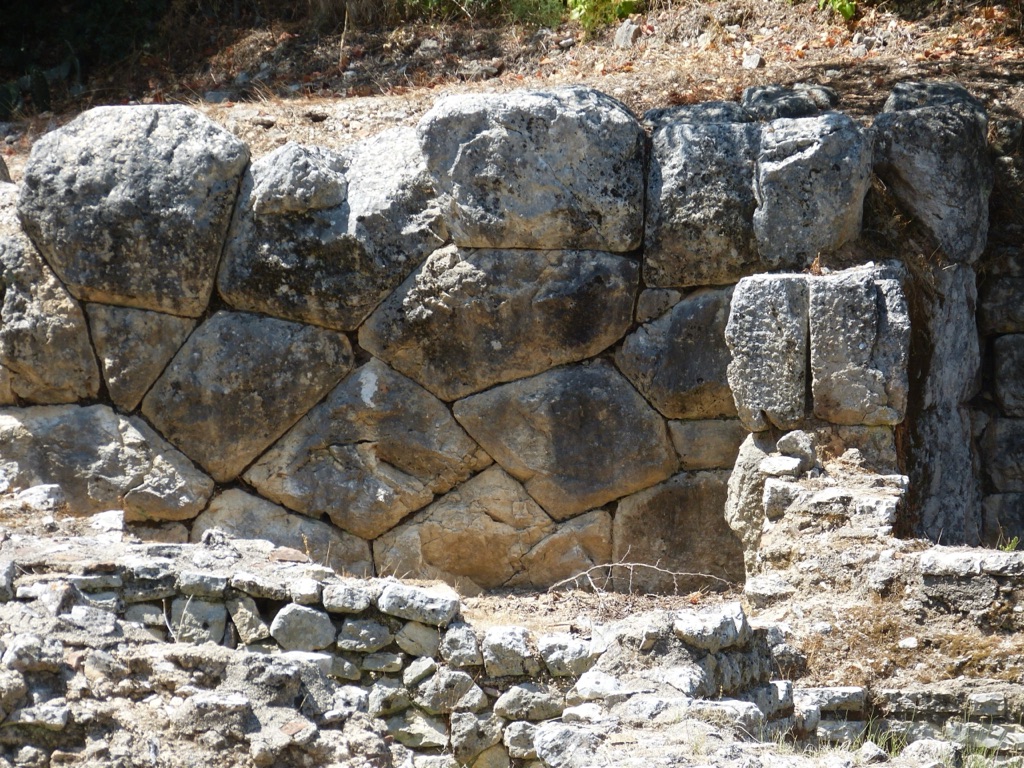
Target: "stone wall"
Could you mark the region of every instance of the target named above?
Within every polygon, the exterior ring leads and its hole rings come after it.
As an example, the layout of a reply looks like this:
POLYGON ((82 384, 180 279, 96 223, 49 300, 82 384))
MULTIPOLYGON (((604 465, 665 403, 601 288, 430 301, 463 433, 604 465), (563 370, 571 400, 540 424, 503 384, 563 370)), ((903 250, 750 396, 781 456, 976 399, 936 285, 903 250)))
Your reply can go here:
MULTIPOLYGON (((12 494, 55 483, 75 515, 120 509, 140 537, 180 541, 216 528, 300 549, 349 574, 436 577, 468 591, 500 587, 542 588, 585 572, 620 589, 677 590, 744 580, 745 530, 724 516, 730 476, 741 443, 799 428, 830 432, 828 451, 911 476, 903 527, 949 542, 976 542, 982 534, 981 495, 1020 531, 1012 453, 995 449, 979 485, 970 426, 980 356, 974 319, 975 265, 986 246, 992 176, 985 109, 959 86, 903 84, 869 128, 835 110, 836 93, 819 86, 749 89, 742 101, 657 109, 638 121, 621 103, 586 88, 444 98, 412 129, 390 130, 342 152, 291 143, 251 163, 246 145, 190 109, 168 106, 94 109, 37 142, 20 185, 0 184, 0 259, 3 265, 0 379, 0 491, 12 494), (867 200, 892 202, 913 220, 930 258, 863 228, 867 200), (639 564, 605 572, 608 562, 639 564)), ((996 397, 1001 409, 981 443, 1014 440, 1014 335, 996 339, 996 397)), ((992 332, 1021 331, 994 308, 992 332)), ((988 307, 1013 286, 1014 276, 989 289, 988 307)))

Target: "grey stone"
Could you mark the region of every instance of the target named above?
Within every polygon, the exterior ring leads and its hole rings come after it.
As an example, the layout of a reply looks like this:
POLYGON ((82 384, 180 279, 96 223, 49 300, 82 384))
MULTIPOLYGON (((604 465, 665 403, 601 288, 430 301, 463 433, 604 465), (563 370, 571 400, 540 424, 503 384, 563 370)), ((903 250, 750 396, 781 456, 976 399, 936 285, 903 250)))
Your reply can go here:
POLYGON ((565 633, 540 635, 537 639, 538 652, 550 674, 556 677, 578 677, 588 670, 594 660, 591 651, 589 642, 565 633))
POLYGON ((21 227, 15 211, 17 187, 0 182, 0 335, 0 368, 6 381, 3 386, 11 396, 0 395, 0 403, 13 403, 15 397, 42 404, 67 403, 95 397, 99 390, 99 371, 82 310, 43 260, 21 227))
POLYGON ((431 714, 444 714, 456 711, 478 711, 479 696, 482 692, 469 674, 444 667, 440 667, 433 675, 420 682, 413 691, 413 700, 418 707, 431 714))
POLYGON ((901 762, 923 765, 959 765, 963 749, 962 745, 939 739, 919 739, 912 742, 902 749, 899 755, 901 762))
POLYGON ((758 471, 766 477, 797 477, 801 472, 801 468, 803 464, 803 460, 798 457, 782 456, 769 456, 762 460, 758 466, 758 471))
POLYGON ((176 642, 192 643, 196 644, 207 643, 219 644, 223 638, 227 619, 227 612, 224 603, 207 601, 188 597, 181 597, 172 601, 170 627, 176 642))
POLYGON ((768 520, 776 520, 784 515, 790 507, 803 493, 804 489, 799 483, 770 477, 764 480, 764 489, 762 497, 764 512, 768 520))
POLYGON ((229 580, 226 576, 197 571, 181 571, 178 575, 178 589, 184 595, 203 598, 222 598, 228 586, 229 580))
POLYGON ((352 367, 352 352, 347 338, 334 332, 260 316, 222 311, 215 314, 193 333, 142 402, 142 413, 175 445, 209 471, 220 483, 235 478, 248 464, 282 435, 352 367))
POLYGON ((350 374, 245 473, 245 479, 267 497, 313 518, 327 514, 335 525, 362 538, 374 539, 415 511, 492 462, 455 421, 443 403, 415 383, 375 359, 350 374))
POLYGON ((410 709, 397 716, 390 718, 386 721, 388 732, 398 742, 412 749, 440 749, 448 746, 449 741, 446 725, 443 719, 423 713, 415 709, 410 709))
POLYGON ((487 749, 501 743, 505 721, 500 717, 493 715, 476 715, 472 713, 455 712, 451 716, 451 746, 456 759, 463 764, 467 764, 487 749))
POLYGON ((384 613, 401 618, 439 627, 445 626, 459 613, 460 603, 457 593, 445 586, 418 587, 399 583, 389 583, 377 599, 378 608, 384 613))
POLYGON ((673 631, 676 637, 688 645, 712 653, 744 645, 748 642, 752 633, 740 603, 729 603, 710 612, 680 612, 673 624, 673 631))
POLYGON ((0 462, 0 485, 6 490, 17 490, 45 483, 55 483, 63 489, 70 507, 80 514, 116 509, 124 509, 126 520, 180 520, 192 518, 204 507, 213 489, 213 483, 139 418, 127 419, 116 414, 108 406, 96 405, 91 407, 53 406, 0 410, 0 442, 4 447, 0 462))
POLYGON ((602 739, 597 733, 578 726, 571 726, 553 722, 540 725, 534 733, 534 746, 538 757, 547 768, 583 768, 595 764, 594 757, 602 739))
POLYGON ((403 670, 402 679, 403 684, 408 687, 412 687, 427 677, 433 674, 438 668, 437 663, 430 657, 421 656, 415 659, 403 670))
POLYGON ((194 319, 135 309, 88 303, 86 307, 92 337, 102 368, 108 392, 115 405, 126 411, 133 411, 196 326, 194 319))
POLYGON ((384 677, 377 680, 370 688, 367 701, 367 710, 371 716, 378 717, 390 715, 407 710, 411 705, 411 700, 408 692, 401 682, 392 678, 384 677))
POLYGON ((655 118, 647 182, 643 277, 647 285, 667 287, 729 283, 758 270, 759 262, 753 227, 753 217, 755 209, 754 176, 760 144, 761 126, 749 122, 749 114, 725 114, 720 121, 687 111, 660 112, 655 118))
POLYGON ((762 120, 773 120, 781 118, 796 118, 809 117, 836 106, 839 101, 838 93, 833 89, 822 85, 801 83, 791 88, 777 85, 753 86, 744 89, 741 101, 742 107, 749 113, 762 120))
POLYGON ((818 418, 834 423, 850 425, 898 424, 903 420, 907 408, 910 323, 906 299, 901 286, 902 267, 859 267, 809 280, 810 359, 814 413, 818 418))
POLYGON ((320 147, 287 144, 253 163, 242 180, 240 197, 218 276, 218 289, 227 302, 237 308, 340 330, 354 330, 371 310, 433 250, 443 244, 444 231, 414 129, 402 128, 383 132, 339 154, 320 147))
POLYGON ((346 619, 337 638, 337 647, 343 651, 366 653, 374 653, 391 644, 393 636, 388 627, 371 619, 346 619))
POLYGON ((757 204, 753 224, 759 252, 764 265, 774 269, 800 269, 808 266, 820 252, 833 252, 860 235, 864 198, 870 185, 872 144, 855 121, 841 113, 828 113, 818 117, 782 118, 767 124, 762 131, 755 189, 757 204))
POLYGON ((637 300, 635 315, 636 322, 646 323, 659 317, 664 314, 683 298, 683 292, 678 290, 665 288, 648 288, 641 291, 637 300))
POLYGON ((403 654, 386 652, 369 653, 364 656, 360 665, 361 669, 371 672, 380 673, 393 673, 402 671, 405 658, 403 654))
POLYGON ((1024 332, 1024 277, 990 277, 981 285, 979 301, 979 322, 980 330, 985 333, 1015 333, 1024 332))
POLYGON ((614 516, 612 562, 626 564, 612 568, 615 590, 625 592, 684 594, 703 589, 719 590, 743 581, 742 545, 723 517, 727 494, 728 471, 711 472, 679 473, 663 483, 620 500, 614 516))
POLYGON ((314 651, 326 648, 334 643, 336 632, 328 614, 322 611, 293 603, 285 606, 277 613, 270 626, 271 635, 285 651, 314 651))
POLYGON ((972 96, 968 90, 958 83, 952 82, 920 82, 906 81, 895 84, 883 108, 885 112, 904 111, 921 107, 963 105, 972 106, 980 110, 984 109, 984 103, 972 96))
POLYGON ((396 634, 395 639, 396 643, 404 652, 416 657, 433 657, 437 655, 440 643, 440 631, 435 627, 428 626, 419 622, 409 621, 396 634))
POLYGON ((5 648, 0 659, 4 667, 21 673, 44 672, 57 672, 63 662, 63 645, 59 639, 52 637, 42 638, 32 633, 18 633, 5 640, 5 648))
POLYGON ((980 444, 982 462, 985 473, 995 491, 999 493, 1019 492, 1024 491, 1024 419, 997 418, 990 421, 980 444))
MULTIPOLYGON (((356 576, 372 576, 374 572, 369 543, 322 521, 290 513, 284 508, 239 489, 229 489, 214 498, 204 512, 198 516, 192 526, 191 541, 201 541, 205 531, 217 529, 237 538, 250 538, 255 535, 282 547, 288 547, 308 554, 311 560, 329 567, 340 573, 347 573, 356 576)), ((324 594, 325 605, 338 602, 328 585, 324 594)), ((362 607, 348 612, 360 612, 368 603, 362 607)), ((342 612, 334 606, 327 609, 342 612)))
POLYGON ((564 695, 557 691, 534 683, 523 683, 511 687, 494 702, 494 713, 510 720, 540 721, 560 717, 565 705, 564 695))
POLYGON ((455 403, 454 416, 500 465, 525 485, 527 491, 555 519, 565 519, 665 479, 673 472, 678 461, 669 441, 663 420, 610 365, 600 360, 589 364, 564 367, 527 379, 503 385, 455 403), (614 444, 619 448, 614 452, 596 450, 597 446, 614 444))
POLYGON ((984 518, 984 545, 989 546, 995 546, 1001 543, 1005 543, 1015 536, 1024 541, 1024 494, 1016 493, 1007 494, 991 494, 985 497, 983 502, 984 518))
POLYGON ((647 111, 643 116, 644 123, 654 131, 664 125, 677 124, 716 124, 751 123, 755 121, 755 115, 736 102, 732 101, 711 101, 692 104, 657 108, 647 111))
POLYGON ((256 604, 252 597, 243 594, 226 600, 226 607, 240 639, 245 644, 252 644, 270 638, 270 629, 263 620, 256 604))
POLYGON ((574 584, 578 586, 586 579, 576 579, 581 574, 590 574, 599 579, 603 570, 597 567, 607 564, 612 556, 612 519, 607 511, 599 509, 578 516, 559 524, 556 530, 548 535, 532 548, 523 558, 525 569, 508 582, 509 586, 519 586, 540 589, 561 585, 574 584))
POLYGON ((1004 415, 1014 417, 1024 416, 1024 335, 1013 334, 998 337, 993 341, 994 373, 994 386, 996 401, 1004 415))
POLYGON ((10 176, 9 171, 2 157, 0 157, 0 182, 8 183, 12 183, 12 180, 10 176))
POLYGON ((734 419, 719 420, 670 421, 668 425, 673 444, 680 458, 680 468, 684 470, 719 469, 728 469, 734 466, 739 447, 749 433, 739 420, 734 419))
POLYGON ((728 381, 733 393, 741 422, 751 431, 762 431, 773 425, 785 429, 797 427, 805 419, 807 408, 806 370, 808 354, 808 279, 799 275, 760 275, 741 279, 734 292, 725 335, 732 357, 728 367, 728 381))
POLYGON ((368 694, 365 690, 357 686, 351 685, 341 686, 335 691, 334 705, 335 709, 345 718, 351 717, 353 715, 360 712, 367 712, 369 699, 368 694))
POLYGON ((973 263, 985 249, 988 233, 988 200, 995 180, 987 146, 988 121, 985 111, 977 103, 925 97, 925 106, 908 108, 905 99, 894 99, 874 121, 876 138, 875 159, 876 171, 896 198, 936 239, 947 256, 955 262, 973 263))
POLYGON ((740 448, 736 463, 728 482, 728 490, 724 516, 727 523, 742 543, 744 561, 748 571, 755 562, 765 514, 763 503, 765 477, 760 471, 760 464, 774 448, 774 439, 770 433, 755 433, 748 436, 740 448))
POLYGON ((298 578, 289 585, 289 593, 292 601, 301 605, 312 605, 321 603, 322 595, 322 585, 316 579, 308 578, 298 578))
POLYGON ((817 462, 815 439, 814 434, 801 430, 795 430, 785 434, 777 440, 776 449, 783 455, 800 459, 799 473, 806 472, 813 468, 817 462))
POLYGON ((617 48, 626 49, 630 49, 639 41, 642 36, 642 30, 640 25, 629 19, 625 19, 616 31, 613 41, 613 45, 617 48))
POLYGON ((476 633, 471 626, 461 623, 452 623, 445 631, 439 650, 442 659, 450 666, 456 668, 479 666, 483 666, 483 658, 476 633))
POLYGON ((245 571, 238 571, 231 577, 231 587, 235 590, 257 598, 279 601, 286 601, 289 597, 289 590, 286 582, 275 574, 253 573, 245 571))
POLYGON ((543 248, 591 248, 616 252, 633 251, 640 243, 643 214, 644 133, 633 115, 620 103, 587 87, 571 86, 543 91, 520 91, 498 94, 466 94, 443 98, 421 120, 418 127, 427 164, 439 191, 446 200, 449 227, 455 244, 469 247, 543 248))
POLYGON ((504 732, 503 741, 511 757, 519 759, 531 759, 537 757, 534 745, 534 737, 537 726, 532 723, 518 721, 509 723, 504 732))
POLYGON ((322 600, 324 608, 330 612, 356 614, 361 613, 371 606, 375 597, 362 583, 353 580, 340 583, 331 583, 324 586, 322 600))
POLYGON ((360 345, 445 400, 454 400, 497 384, 536 374, 558 365, 583 360, 611 346, 629 328, 640 273, 636 262, 625 257, 593 251, 464 250, 453 246, 435 252, 373 314, 359 330, 360 345))
POLYGON ((865 688, 858 686, 840 686, 836 687, 823 687, 795 688, 794 693, 794 700, 803 710, 811 706, 815 706, 823 713, 845 712, 850 713, 863 713, 867 706, 867 693, 865 688))
POLYGON ((15 593, 14 582, 16 570, 16 563, 12 560, 4 559, 0 561, 0 601, 5 603, 15 599, 15 593))
POLYGON ((540 671, 540 662, 534 652, 529 631, 523 627, 499 626, 486 629, 481 645, 485 670, 490 677, 534 675, 540 671))
POLYGON ((198 317, 206 308, 242 172, 249 159, 246 145, 202 115, 184 106, 96 107, 38 140, 26 166, 17 209, 26 229, 71 293, 80 299, 198 317))
POLYGON ((654 321, 642 326, 626 338, 616 354, 616 364, 637 388, 664 416, 674 419, 703 419, 735 416, 736 408, 727 379, 727 369, 730 359, 729 351, 725 343, 725 328, 728 320, 732 289, 698 291, 681 300, 666 314, 654 321))

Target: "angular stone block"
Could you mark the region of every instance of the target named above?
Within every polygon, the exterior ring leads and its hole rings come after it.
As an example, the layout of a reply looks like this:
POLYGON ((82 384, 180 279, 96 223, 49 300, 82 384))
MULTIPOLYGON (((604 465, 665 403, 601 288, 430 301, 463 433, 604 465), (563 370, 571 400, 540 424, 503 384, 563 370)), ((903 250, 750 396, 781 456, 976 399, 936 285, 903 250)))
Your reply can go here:
POLYGON ((809 280, 810 356, 814 415, 822 420, 845 425, 869 425, 896 424, 902 421, 907 407, 910 324, 906 299, 901 283, 904 276, 902 268, 897 265, 890 267, 859 267, 809 280))
POLYGON ((68 406, 48 406, 0 410, 0 489, 15 491, 42 484, 58 484, 63 490, 70 508, 82 514, 123 508, 126 520, 182 520, 194 517, 204 508, 213 490, 213 481, 195 469, 188 459, 173 448, 140 419, 127 419, 116 414, 107 406, 96 405, 88 407, 68 406))
POLYGON ((88 303, 86 307, 93 342, 101 364, 108 392, 115 405, 126 411, 134 410, 145 394, 160 375, 197 324, 193 319, 135 309, 88 303))
POLYGON ((556 520, 565 519, 666 479, 675 470, 678 461, 669 441, 664 421, 611 365, 600 360, 584 365, 566 366, 526 379, 503 385, 456 402, 454 416, 503 468, 523 483, 532 497, 556 520))
POLYGON ((680 458, 680 468, 684 470, 717 469, 728 469, 734 465, 740 445, 749 433, 740 421, 733 419, 717 420, 669 421, 670 436, 680 458))
POLYGON ((920 337, 929 350, 921 395, 922 406, 926 408, 943 407, 968 402, 980 389, 981 354, 976 320, 978 299, 974 270, 966 265, 948 265, 944 267, 935 265, 925 279, 931 284, 927 300, 922 302, 921 310, 920 337))
POLYGON ((97 396, 99 388, 99 371, 82 310, 45 263, 19 223, 15 208, 18 187, 0 182, 0 381, 0 391, 0 402, 13 403, 17 397, 39 404, 68 403, 97 396))
POLYGON ((762 133, 755 188, 757 207, 753 219, 754 230, 762 262, 771 269, 800 269, 809 265, 820 252, 832 252, 860 235, 864 198, 870 185, 871 143, 859 125, 848 116, 837 113, 827 113, 817 117, 775 120, 765 126, 762 133))
POLYGON ((578 361, 599 353, 617 341, 629 327, 639 278, 636 261, 610 254, 582 251, 463 250, 452 247, 435 252, 360 328, 359 344, 443 399, 451 401, 496 384, 536 374, 560 364, 578 361))
POLYGON ((615 513, 613 531, 613 562, 640 565, 612 567, 616 591, 682 594, 705 588, 718 590, 743 581, 744 575, 742 546, 724 518, 729 472, 679 473, 664 483, 620 500, 615 513))
MULTIPOLYGON (((569 582, 575 577, 589 572, 595 583, 600 583, 606 570, 595 567, 607 564, 611 558, 611 516, 605 510, 594 510, 559 524, 557 529, 532 548, 523 558, 524 570, 510 580, 509 585, 527 587, 534 589, 544 589, 561 582, 569 582)), ((580 583, 589 584, 584 577, 580 583)))
POLYGON ((232 135, 189 107, 163 106, 96 107, 37 141, 26 166, 17 209, 26 230, 75 298, 197 317, 206 309, 242 173, 250 157, 246 146, 232 135))
POLYGON ((759 275, 742 279, 734 291, 725 337, 732 356, 727 375, 741 421, 750 431, 761 431, 773 426, 788 430, 797 427, 806 416, 807 402, 806 372, 808 351, 808 293, 807 278, 800 275, 759 275))
POLYGON ((562 249, 585 248, 616 252, 637 249, 642 237, 644 185, 644 133, 633 115, 619 102, 587 87, 571 86, 540 91, 520 91, 498 94, 466 94, 443 98, 421 120, 418 127, 428 167, 439 191, 447 198, 448 223, 455 244, 465 247, 562 249))
POLYGON ((684 109, 659 111, 652 136, 652 147, 647 179, 644 264, 644 278, 647 285, 673 287, 730 283, 757 270, 759 262, 753 228, 753 216, 756 205, 753 182, 760 143, 761 127, 747 114, 720 114, 684 109))
POLYGON ((342 330, 351 330, 433 250, 443 244, 444 229, 414 129, 387 130, 339 154, 323 148, 290 143, 253 163, 243 179, 239 201, 218 276, 218 291, 232 307, 342 330))
POLYGON ((415 511, 492 462, 490 458, 464 432, 441 401, 416 384, 375 359, 350 374, 321 404, 315 407, 245 473, 245 479, 268 498, 315 518, 327 513, 336 525, 365 539, 375 538, 415 511))
POLYGON ((742 107, 748 112, 763 120, 773 120, 781 118, 794 118, 809 117, 833 108, 839 103, 839 95, 834 89, 816 84, 798 83, 792 88, 777 85, 753 86, 744 89, 741 100, 742 107))
POLYGON ((666 417, 676 419, 696 419, 735 416, 736 408, 727 379, 727 371, 730 355, 724 339, 733 289, 699 291, 686 297, 660 318, 642 326, 627 338, 616 354, 616 364, 644 396, 666 417))
POLYGON ((1014 417, 1024 416, 1024 334, 1014 334, 997 337, 993 343, 995 378, 995 397, 1004 415, 1014 417))
POLYGON ((998 277, 985 279, 979 286, 979 328, 984 333, 1024 333, 1024 277, 998 277))
POLYGON ((239 538, 257 537, 268 540, 281 547, 288 547, 308 554, 311 560, 329 567, 340 573, 345 573, 360 577, 374 576, 374 570, 369 543, 323 522, 289 512, 284 508, 239 489, 229 489, 220 494, 211 501, 208 508, 198 516, 192 525, 191 540, 198 543, 207 530, 219 528, 231 536, 239 538))
POLYGON ((1024 492, 1024 419, 1011 419, 997 418, 991 420, 984 433, 981 444, 982 464, 992 486, 998 493, 1017 492, 1024 492))
POLYGON ((346 337, 334 332, 257 315, 220 311, 200 326, 191 336, 144 399, 141 412, 174 444, 204 467, 221 483, 232 479, 287 430, 351 369, 353 352, 346 337))

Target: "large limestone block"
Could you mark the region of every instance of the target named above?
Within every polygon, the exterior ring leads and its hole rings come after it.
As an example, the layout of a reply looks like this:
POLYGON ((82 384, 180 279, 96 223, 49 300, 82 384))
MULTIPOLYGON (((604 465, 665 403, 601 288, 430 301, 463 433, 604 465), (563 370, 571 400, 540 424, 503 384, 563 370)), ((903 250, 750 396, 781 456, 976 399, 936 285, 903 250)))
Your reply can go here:
POLYGON ((142 402, 142 414, 176 446, 200 464, 219 482, 231 480, 288 429, 352 368, 352 352, 347 337, 331 331, 251 314, 220 311, 196 329, 142 402))
POLYGON ((758 248, 764 265, 774 269, 798 269, 808 266, 820 252, 832 252, 859 236, 862 221, 863 201, 870 184, 871 160, 871 142, 855 121, 843 114, 828 113, 815 117, 774 120, 765 126, 762 133, 755 188, 758 205, 753 220, 758 248))
POLYGON ((522 560, 534 546, 557 529, 552 520, 511 476, 498 467, 491 467, 434 502, 416 516, 373 541, 374 558, 379 574, 442 579, 466 593, 503 586, 526 568, 522 560))
POLYGON ((1011 334, 995 338, 993 345, 993 350, 995 373, 994 387, 996 400, 1005 416, 1024 417, 1024 334, 1011 334))
POLYGON ((315 407, 245 473, 245 479, 267 497, 314 518, 326 513, 337 526, 369 540, 377 537, 415 511, 492 462, 490 458, 465 433, 442 402, 415 383, 374 359, 348 376, 321 404, 315 407))
POLYGON ((873 121, 876 136, 875 161, 876 170, 898 201, 930 231, 948 257, 953 261, 973 263, 985 248, 988 232, 988 200, 993 187, 994 175, 987 145, 988 122, 985 110, 975 99, 948 89, 942 92, 925 89, 914 91, 905 88, 889 99, 883 112, 873 121))
POLYGON ((902 288, 903 270, 898 265, 890 267, 860 267, 809 280, 810 356, 814 415, 822 420, 845 425, 867 425, 896 424, 902 421, 907 407, 910 323, 906 298, 902 288))
MULTIPOLYGON (((99 389, 99 371, 82 310, 45 263, 21 227, 16 214, 17 186, 0 182, 0 368, 6 371, 6 387, 12 395, 34 403, 46 404, 67 403, 96 396, 99 389)), ((13 398, 0 398, 0 402, 13 402, 13 398)))
POLYGON ((372 576, 374 572, 369 543, 327 523, 290 513, 282 507, 238 489, 230 489, 213 498, 206 510, 193 522, 190 536, 192 541, 199 542, 206 531, 217 528, 236 538, 256 538, 268 540, 279 546, 306 552, 312 560, 332 568, 337 572, 362 577, 372 576))
POLYGON ((454 406, 455 417, 503 468, 525 484, 527 491, 555 520, 563 520, 664 480, 675 470, 678 460, 670 444, 664 421, 611 365, 600 360, 584 365, 565 366, 458 401, 454 406))
POLYGON ((800 275, 759 275, 742 279, 734 291, 725 336, 732 358, 728 366, 728 382, 733 392, 740 420, 751 431, 762 431, 773 425, 785 429, 797 427, 806 415, 806 373, 808 350, 808 279, 800 275))
POLYGON ((453 246, 436 252, 387 299, 359 330, 360 345, 445 400, 454 400, 496 384, 536 374, 560 364, 582 360, 600 352, 618 340, 629 327, 640 274, 636 262, 613 254, 585 251, 555 251, 463 250, 453 246))
POLYGON ((427 164, 439 192, 446 198, 448 222, 455 244, 468 247, 564 249, 580 248, 619 252, 630 251, 640 246, 643 222, 644 174, 644 133, 636 119, 621 103, 596 91, 578 85, 548 90, 450 96, 440 101, 421 120, 418 127, 427 164))
POLYGON ((444 230, 414 129, 389 130, 340 153, 317 147, 289 143, 252 164, 243 179, 239 200, 218 277, 218 290, 233 307, 342 330, 351 330, 433 250, 443 244, 444 230))
POLYGON ((659 318, 642 326, 627 338, 616 354, 616 364, 644 396, 666 417, 676 419, 701 419, 735 416, 736 408, 727 378, 730 355, 725 342, 725 331, 729 315, 732 289, 702 290, 688 296, 659 318))
POLYGON ((205 506, 213 490, 213 483, 139 418, 126 419, 103 405, 84 407, 67 405, 0 410, 0 489, 15 491, 42 484, 57 484, 64 490, 70 510, 82 514, 117 509, 124 510, 126 520, 185 520, 196 516, 205 506))
POLYGON ((241 176, 250 156, 244 143, 187 106, 96 107, 37 141, 25 169, 18 210, 27 231, 73 295, 80 299, 141 308, 194 317, 201 314, 207 306, 241 176))
MULTIPOLYGON (((522 558, 526 569, 510 581, 509 586, 523 586, 535 589, 545 589, 557 583, 565 583, 583 574, 590 576, 595 584, 601 584, 606 570, 600 567, 610 562, 612 554, 612 519, 609 513, 603 510, 594 510, 559 524, 558 528, 535 546, 522 558)), ((584 578, 576 583, 585 589, 591 583, 584 578)))
POLYGON ((713 419, 709 420, 669 421, 669 429, 673 444, 680 458, 680 468, 684 470, 717 469, 728 469, 734 465, 738 451, 748 432, 737 419, 713 419))
POLYGON ((89 303, 86 307, 93 342, 101 364, 109 395, 114 404, 126 411, 134 410, 145 394, 160 375, 196 325, 194 319, 136 309, 89 303))
POLYGON ((653 133, 651 155, 647 178, 644 265, 644 279, 648 286, 673 287, 730 283, 757 270, 758 257, 753 228, 753 216, 756 204, 753 183, 762 127, 752 122, 752 117, 738 109, 713 111, 691 108, 658 111, 653 133))
POLYGON ((744 575, 742 547, 737 535, 731 530, 724 517, 729 472, 679 473, 664 483, 619 500, 615 514, 613 532, 613 562, 629 564, 613 568, 614 584, 617 591, 629 592, 684 593, 704 588, 719 590, 743 581, 744 575))

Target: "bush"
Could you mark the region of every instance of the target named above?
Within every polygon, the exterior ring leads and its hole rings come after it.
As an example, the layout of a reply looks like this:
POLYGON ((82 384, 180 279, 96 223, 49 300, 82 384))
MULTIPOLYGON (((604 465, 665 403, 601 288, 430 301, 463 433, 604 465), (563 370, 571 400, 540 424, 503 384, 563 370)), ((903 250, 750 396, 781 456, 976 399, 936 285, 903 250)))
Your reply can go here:
POLYGON ((571 18, 579 22, 588 31, 610 24, 639 10, 640 3, 636 0, 567 0, 571 18))

